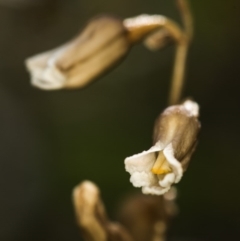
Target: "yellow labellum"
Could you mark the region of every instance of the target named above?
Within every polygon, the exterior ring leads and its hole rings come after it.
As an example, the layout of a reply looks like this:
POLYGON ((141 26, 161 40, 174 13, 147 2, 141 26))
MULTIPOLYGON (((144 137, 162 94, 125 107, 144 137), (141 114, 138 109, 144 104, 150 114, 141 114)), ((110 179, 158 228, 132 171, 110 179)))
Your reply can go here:
POLYGON ((172 170, 164 155, 162 151, 160 152, 159 152, 156 162, 154 164, 153 168, 150 170, 155 174, 159 175, 163 174, 166 174, 172 171, 172 170))

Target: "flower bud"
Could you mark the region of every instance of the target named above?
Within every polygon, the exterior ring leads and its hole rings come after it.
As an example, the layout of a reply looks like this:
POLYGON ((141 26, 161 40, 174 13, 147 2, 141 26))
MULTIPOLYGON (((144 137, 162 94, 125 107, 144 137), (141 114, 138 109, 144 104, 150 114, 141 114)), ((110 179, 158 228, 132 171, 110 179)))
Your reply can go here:
POLYGON ((130 180, 135 187, 142 187, 142 192, 146 194, 152 194, 161 195, 168 191, 173 183, 178 183, 181 179, 183 173, 186 169, 197 144, 197 137, 200 127, 200 123, 198 120, 198 104, 192 101, 188 100, 182 104, 168 107, 158 118, 156 121, 154 131, 154 145, 148 150, 136 155, 134 155, 125 159, 125 168, 131 175, 130 180))
POLYGON ((87 25, 80 34, 76 38, 60 47, 55 49, 32 57, 26 60, 26 65, 31 74, 31 80, 33 85, 42 89, 52 90, 53 89, 69 88, 82 87, 90 83, 94 79, 103 73, 118 61, 124 57, 128 51, 130 47, 127 31, 123 24, 122 20, 109 16, 101 16, 95 18, 87 24, 87 25))
POLYGON ((74 188, 73 193, 73 202, 77 219, 78 224, 80 227, 85 241, 99 241, 116 240, 133 241, 131 236, 125 227, 118 223, 110 221, 106 212, 104 204, 102 201, 99 188, 92 182, 86 180, 74 188))

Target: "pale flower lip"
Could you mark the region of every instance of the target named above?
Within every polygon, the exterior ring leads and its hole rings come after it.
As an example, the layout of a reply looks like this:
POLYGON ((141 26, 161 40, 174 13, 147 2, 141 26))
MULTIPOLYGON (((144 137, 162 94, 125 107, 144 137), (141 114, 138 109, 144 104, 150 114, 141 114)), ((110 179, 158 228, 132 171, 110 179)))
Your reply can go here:
POLYGON ((200 127, 200 123, 198 120, 198 116, 199 108, 197 103, 187 99, 183 104, 168 107, 159 117, 155 123, 154 134, 154 145, 148 150, 143 152, 126 158, 125 161, 125 170, 131 174, 130 181, 135 187, 142 187, 142 192, 145 194, 161 195, 167 192, 171 188, 172 184, 177 183, 181 180, 183 173, 186 169, 189 163, 189 161, 195 149, 197 142, 197 137, 200 127), (160 174, 156 174, 156 172, 153 168, 156 164, 159 153, 163 154, 165 164, 169 167, 169 171, 164 172, 160 174))

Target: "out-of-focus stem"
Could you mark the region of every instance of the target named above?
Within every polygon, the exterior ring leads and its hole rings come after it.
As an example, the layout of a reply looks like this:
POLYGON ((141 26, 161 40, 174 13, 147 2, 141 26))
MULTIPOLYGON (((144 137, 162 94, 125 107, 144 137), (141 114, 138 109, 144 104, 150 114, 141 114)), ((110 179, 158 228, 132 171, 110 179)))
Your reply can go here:
POLYGON ((176 0, 179 7, 184 28, 184 36, 183 41, 179 41, 177 44, 176 49, 175 61, 173 70, 173 74, 172 79, 171 88, 169 96, 169 104, 172 105, 177 104, 179 103, 181 99, 181 95, 183 91, 184 79, 185 75, 186 61, 189 44, 193 34, 193 20, 189 5, 188 4, 187 0, 176 0))
POLYGON ((181 99, 181 95, 183 90, 184 80, 185 70, 186 60, 188 48, 188 44, 186 43, 179 43, 176 47, 176 52, 174 65, 172 79, 171 87, 169 97, 169 104, 171 105, 178 104, 181 99))
POLYGON ((193 28, 193 18, 190 7, 188 1, 189 0, 176 0, 178 8, 179 8, 179 12, 180 12, 184 28, 186 36, 188 37, 188 40, 191 40, 193 36, 194 29, 193 28))

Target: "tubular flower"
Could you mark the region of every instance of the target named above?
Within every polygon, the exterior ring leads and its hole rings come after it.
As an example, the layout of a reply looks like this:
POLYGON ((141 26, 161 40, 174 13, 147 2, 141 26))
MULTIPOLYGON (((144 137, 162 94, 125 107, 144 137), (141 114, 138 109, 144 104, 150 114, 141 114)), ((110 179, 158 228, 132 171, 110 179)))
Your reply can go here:
POLYGON ((39 88, 47 90, 51 90, 65 88, 72 88, 83 87, 87 85, 102 74, 119 61, 127 54, 131 46, 128 38, 127 31, 122 20, 111 16, 104 15, 95 18, 89 22, 80 34, 76 38, 65 44, 53 50, 31 57, 26 60, 26 66, 31 75, 31 81, 33 85, 39 88))
POLYGON ((187 99, 183 104, 171 106, 164 110, 164 112, 160 115, 156 121, 154 129, 154 145, 148 150, 125 159, 125 170, 131 174, 130 181, 135 187, 142 187, 142 192, 145 194, 149 194, 162 195, 168 191, 173 183, 178 183, 181 179, 184 171, 186 170, 197 143, 197 137, 200 127, 200 123, 198 120, 199 107, 197 103, 187 99))

